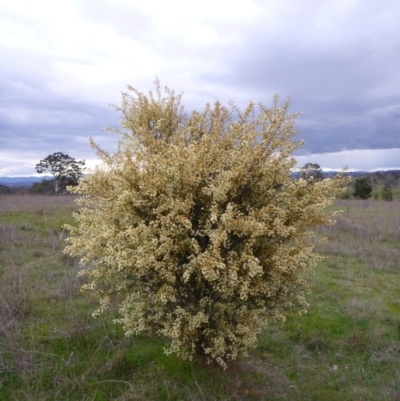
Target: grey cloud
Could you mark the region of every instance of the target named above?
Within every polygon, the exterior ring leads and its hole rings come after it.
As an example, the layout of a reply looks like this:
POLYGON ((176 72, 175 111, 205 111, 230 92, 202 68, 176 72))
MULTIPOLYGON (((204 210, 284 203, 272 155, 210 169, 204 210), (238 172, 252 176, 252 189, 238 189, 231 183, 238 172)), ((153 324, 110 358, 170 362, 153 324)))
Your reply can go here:
MULTIPOLYGON (((399 103, 399 97, 392 94, 400 92, 400 83, 398 72, 400 61, 400 27, 393 25, 393 16, 388 17, 384 7, 371 7, 371 3, 360 2, 358 7, 353 13, 351 20, 344 20, 335 37, 330 37, 327 32, 321 32, 309 26, 314 21, 304 21, 305 14, 301 14, 298 21, 291 19, 294 25, 289 28, 282 26, 271 33, 268 26, 257 25, 253 30, 250 26, 245 35, 246 39, 241 47, 236 53, 239 57, 230 56, 229 62, 231 69, 229 75, 217 75, 214 80, 227 86, 234 86, 237 91, 252 92, 260 97, 265 90, 268 104, 270 92, 278 92, 284 97, 291 96, 293 110, 302 112, 305 120, 299 119, 298 125, 306 142, 305 151, 336 151, 346 148, 387 148, 400 146, 400 136, 397 111, 385 112, 385 108, 396 107, 399 103), (381 115, 373 112, 377 109, 382 109, 381 115), (385 25, 387 21, 384 17, 389 18, 389 26, 385 25), (319 33, 327 36, 322 38, 319 33)), ((385 2, 389 7, 393 7, 392 13, 398 11, 398 6, 391 2, 385 2)))
MULTIPOLYGON (((349 10, 340 10, 341 2, 329 1, 317 2, 313 0, 281 2, 257 1, 260 13, 252 20, 235 21, 221 20, 210 15, 202 22, 215 32, 218 39, 213 42, 192 44, 174 32, 158 33, 153 17, 130 3, 95 2, 91 0, 77 2, 84 17, 89 21, 106 27, 121 37, 143 45, 163 61, 157 69, 162 85, 167 85, 179 92, 184 90, 183 102, 188 110, 203 107, 206 102, 234 100, 241 108, 250 100, 271 104, 272 93, 279 93, 283 101, 288 96, 292 98, 291 111, 303 113, 296 123, 306 144, 297 154, 306 155, 338 152, 344 149, 383 149, 400 148, 400 28, 400 3, 392 0, 348 2, 349 10)), ((103 126, 118 126, 118 115, 107 103, 116 99, 126 83, 145 91, 151 89, 154 76, 134 75, 131 82, 120 83, 117 78, 107 84, 89 84, 70 81, 71 77, 56 68, 56 62, 67 61, 76 65, 96 63, 96 56, 107 59, 107 50, 97 49, 98 54, 54 54, 50 51, 25 48, 21 50, 1 46, 2 60, 0 79, 0 150, 16 154, 36 149, 40 158, 59 150, 78 158, 89 158, 93 153, 86 143, 89 135, 93 135, 108 150, 115 150, 116 136, 100 132, 103 126)), ((8 18, 19 18, 19 23, 34 23, 9 12, 8 18)))
POLYGON ((100 130, 103 126, 117 126, 118 118, 117 113, 107 105, 102 106, 90 104, 74 99, 63 98, 63 96, 48 90, 41 80, 35 75, 19 77, 10 75, 0 79, 0 149, 17 155, 29 151, 35 150, 41 158, 57 151, 69 152, 75 158, 87 158, 86 154, 94 153, 89 149, 88 136, 101 137, 103 145, 111 150, 115 148, 115 138, 111 133, 106 141, 104 135, 100 130))

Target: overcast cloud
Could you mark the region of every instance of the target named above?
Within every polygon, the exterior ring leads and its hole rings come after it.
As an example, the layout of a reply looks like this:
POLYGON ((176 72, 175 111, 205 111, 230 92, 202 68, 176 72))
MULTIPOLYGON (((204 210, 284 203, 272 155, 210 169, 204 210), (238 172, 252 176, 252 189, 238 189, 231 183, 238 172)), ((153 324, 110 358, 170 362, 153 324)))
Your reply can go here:
POLYGON ((194 2, 179 0, 71 0, 63 2, 48 0, 0 0, 0 176, 34 175, 34 164, 48 155, 60 151, 78 159, 85 159, 93 166, 95 155, 88 145, 88 136, 93 136, 101 146, 111 151, 115 149, 117 138, 114 134, 100 131, 103 126, 118 126, 118 115, 108 104, 119 104, 121 91, 129 84, 143 91, 152 90, 155 77, 159 77, 162 84, 184 93, 183 102, 188 109, 202 108, 206 102, 234 100, 242 108, 251 100, 270 105, 273 93, 279 93, 282 100, 289 96, 292 100, 291 111, 303 113, 296 123, 305 145, 297 154, 299 165, 315 161, 325 168, 340 169, 343 165, 366 170, 400 168, 400 3, 396 0, 259 0, 205 0, 194 2))

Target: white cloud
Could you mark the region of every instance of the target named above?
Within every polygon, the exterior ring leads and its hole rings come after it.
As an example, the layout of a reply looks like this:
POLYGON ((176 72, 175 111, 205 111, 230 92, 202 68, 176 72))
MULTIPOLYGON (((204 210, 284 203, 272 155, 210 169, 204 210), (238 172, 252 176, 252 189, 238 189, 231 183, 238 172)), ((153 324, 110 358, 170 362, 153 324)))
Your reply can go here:
POLYGON ((128 2, 153 15, 162 26, 170 26, 174 24, 179 24, 183 21, 194 21, 216 19, 224 21, 240 21, 244 19, 248 19, 254 17, 258 10, 254 2, 250 0, 204 0, 200 2, 190 2, 186 0, 171 0, 167 1, 151 0, 144 1, 138 0, 128 2))
POLYGON ((320 165, 323 170, 340 170, 347 165, 350 171, 360 170, 371 171, 381 170, 400 169, 400 151, 399 147, 394 149, 366 149, 362 150, 358 149, 352 150, 345 150, 341 152, 302 155, 296 157, 299 166, 303 166, 307 163, 316 163, 320 165))

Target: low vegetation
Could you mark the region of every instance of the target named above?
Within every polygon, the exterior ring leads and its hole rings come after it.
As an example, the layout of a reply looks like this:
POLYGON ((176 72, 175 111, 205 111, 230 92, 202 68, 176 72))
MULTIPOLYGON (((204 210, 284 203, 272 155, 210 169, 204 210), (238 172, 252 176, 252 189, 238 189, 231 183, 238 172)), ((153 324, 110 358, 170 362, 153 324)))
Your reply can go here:
POLYGON ((79 291, 85 279, 76 275, 80 269, 77 260, 63 254, 67 232, 62 228, 65 223, 73 224, 72 213, 76 208, 73 197, 20 196, 10 195, 0 196, 0 401, 51 400, 228 400, 400 400, 400 277, 399 273, 400 207, 398 187, 392 187, 394 200, 390 202, 369 200, 338 200, 333 208, 344 210, 335 226, 320 227, 320 233, 330 239, 318 249, 331 258, 319 264, 314 275, 305 275, 312 289, 307 298, 310 304, 307 315, 288 317, 287 322, 271 324, 267 330, 260 334, 258 346, 228 367, 225 372, 196 360, 190 362, 164 355, 165 340, 153 336, 125 337, 120 327, 111 321, 118 317, 115 305, 105 314, 95 318, 90 316, 97 303, 79 291))

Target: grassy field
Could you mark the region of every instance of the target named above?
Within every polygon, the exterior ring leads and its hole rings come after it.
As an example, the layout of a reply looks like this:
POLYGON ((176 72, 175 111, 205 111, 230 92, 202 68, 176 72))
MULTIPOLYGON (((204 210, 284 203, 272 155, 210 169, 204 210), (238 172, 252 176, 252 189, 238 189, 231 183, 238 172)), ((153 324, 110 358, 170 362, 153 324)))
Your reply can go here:
POLYGON ((71 197, 16 196, 0 196, 0 401, 47 400, 120 400, 341 400, 400 400, 400 202, 341 200, 335 206, 344 210, 335 227, 321 227, 320 233, 330 239, 318 249, 331 258, 320 264, 314 275, 308 277, 312 290, 308 297, 310 307, 307 315, 290 317, 285 324, 272 324, 260 338, 258 347, 232 365, 224 372, 196 361, 187 362, 162 354, 163 340, 149 337, 125 338, 120 328, 111 322, 117 316, 115 308, 100 318, 93 319, 90 314, 97 306, 95 301, 78 291, 85 279, 77 277, 78 261, 62 254, 66 234, 61 225, 72 222, 72 211, 77 209, 71 197))

